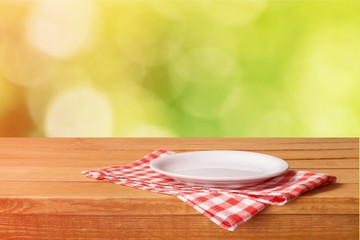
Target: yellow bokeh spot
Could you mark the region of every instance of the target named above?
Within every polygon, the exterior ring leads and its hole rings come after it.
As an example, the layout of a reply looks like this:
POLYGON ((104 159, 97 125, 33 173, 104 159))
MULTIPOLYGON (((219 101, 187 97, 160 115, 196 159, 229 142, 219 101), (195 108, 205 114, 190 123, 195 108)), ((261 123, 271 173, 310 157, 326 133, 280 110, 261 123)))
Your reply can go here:
POLYGON ((94 7, 91 1, 58 1, 45 0, 41 1, 37 1, 33 6, 33 10, 31 13, 27 22, 27 38, 30 43, 48 55, 59 58, 68 58, 74 55, 88 43, 91 36, 93 24, 94 7))
POLYGON ((96 90, 89 87, 79 87, 81 88, 76 88, 65 91, 56 96, 50 105, 46 115, 45 126, 45 135, 51 137, 108 137, 112 136, 113 126, 113 114, 111 105, 107 98, 96 90))
POLYGON ((220 1, 214 0, 212 1, 203 1, 205 9, 209 12, 217 24, 232 26, 236 26, 243 25, 247 24, 256 19, 265 9, 267 5, 267 0, 252 0, 230 1, 220 1))

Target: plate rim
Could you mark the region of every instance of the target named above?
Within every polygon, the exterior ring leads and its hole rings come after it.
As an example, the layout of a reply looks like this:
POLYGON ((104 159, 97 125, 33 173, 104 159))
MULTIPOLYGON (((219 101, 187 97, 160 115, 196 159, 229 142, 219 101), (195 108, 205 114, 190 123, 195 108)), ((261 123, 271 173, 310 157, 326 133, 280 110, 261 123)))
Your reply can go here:
POLYGON ((289 164, 285 160, 275 156, 267 154, 250 151, 230 150, 204 150, 202 151, 192 151, 176 153, 169 155, 161 156, 158 158, 151 161, 149 165, 151 169, 161 174, 175 178, 193 180, 197 180, 211 182, 232 182, 247 181, 256 180, 267 179, 278 176, 287 172, 290 168, 289 164), (283 163, 285 167, 279 171, 273 172, 259 176, 251 177, 236 177, 238 178, 230 177, 229 178, 223 177, 204 177, 187 175, 168 172, 158 168, 158 167, 154 166, 157 162, 164 161, 171 157, 176 157, 174 156, 192 153, 203 153, 205 152, 223 152, 248 153, 260 156, 266 157, 270 157, 278 161, 283 163))

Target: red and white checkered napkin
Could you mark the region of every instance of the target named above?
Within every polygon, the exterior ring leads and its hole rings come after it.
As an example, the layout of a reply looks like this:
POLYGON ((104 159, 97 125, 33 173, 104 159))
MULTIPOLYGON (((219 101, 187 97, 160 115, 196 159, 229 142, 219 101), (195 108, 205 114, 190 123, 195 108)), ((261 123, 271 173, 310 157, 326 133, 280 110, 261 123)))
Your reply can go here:
POLYGON ((290 171, 280 176, 269 179, 262 183, 254 186, 231 189, 223 189, 203 187, 189 186, 181 184, 166 176, 153 171, 149 166, 149 162, 162 156, 175 153, 162 149, 160 149, 128 165, 106 167, 101 169, 91 170, 81 172, 86 176, 94 179, 107 181, 140 189, 165 194, 173 195, 185 202, 217 224, 223 228, 231 231, 236 229, 240 224, 245 222, 270 204, 273 205, 282 205, 291 200, 296 198, 306 191, 325 185, 336 182, 336 177, 330 176, 324 174, 302 171, 290 171))

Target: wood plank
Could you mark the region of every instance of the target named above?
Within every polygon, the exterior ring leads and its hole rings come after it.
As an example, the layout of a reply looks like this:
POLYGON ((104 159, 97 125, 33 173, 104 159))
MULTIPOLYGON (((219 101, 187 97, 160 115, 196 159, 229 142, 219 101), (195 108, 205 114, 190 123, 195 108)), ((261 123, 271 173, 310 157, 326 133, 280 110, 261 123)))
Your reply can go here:
POLYGON ((359 170, 357 169, 319 169, 314 169, 298 168, 293 169, 295 170, 299 170, 317 172, 322 173, 337 177, 337 182, 340 183, 358 183, 359 179, 359 170))
POLYGON ((96 239, 100 240, 107 239, 239 239, 248 240, 260 239, 277 240, 281 239, 328 240, 337 240, 342 239, 353 240, 357 240, 359 236, 358 226, 359 222, 357 215, 313 215, 310 219, 308 215, 280 215, 275 217, 270 215, 260 215, 241 226, 233 232, 224 230, 218 227, 209 220, 201 216, 171 216, 167 215, 151 216, 96 216, 28 215, 4 214, 0 216, 0 239, 72 239, 96 239))
MULTIPOLYGON (((153 198, 145 203, 143 199, 129 198, 95 198, 90 200, 86 199, 62 198, 38 198, 34 197, 30 198, 15 197, 7 198, 0 198, 0 214, 45 214, 68 215, 105 215, 109 216, 114 215, 157 215, 161 214, 170 215, 202 215, 175 197, 165 196, 167 197, 153 198)), ((331 199, 314 199, 306 197, 302 197, 283 206, 268 206, 261 214, 281 215, 282 214, 306 214, 310 215, 317 214, 358 214, 359 210, 358 199, 341 198, 331 199)))
POLYGON ((29 157, 33 158, 42 157, 50 157, 54 155, 64 157, 78 153, 78 155, 92 155, 89 153, 102 152, 110 152, 123 150, 142 151, 140 157, 144 154, 159 148, 166 148, 173 151, 186 151, 216 149, 226 149, 256 151, 275 155, 287 159, 330 158, 328 159, 341 158, 358 158, 358 139, 308 139, 257 139, 235 138, 218 139, 176 138, 153 138, 137 139, 125 138, 103 139, 96 138, 92 139, 34 139, 30 141, 26 139, 8 140, 0 140, 1 151, 0 152, 0 158, 29 157), (22 146, 22 151, 12 151, 20 145, 22 146))
MULTIPOLYGON (((32 197, 41 196, 47 197, 62 196, 66 198, 69 197, 89 198, 100 197, 100 198, 107 197, 121 198, 122 197, 155 198, 152 196, 162 196, 162 195, 136 189, 129 187, 111 183, 98 181, 92 179, 88 179, 83 182, 28 182, 30 181, 22 182, 10 181, 0 185, 0 192, 2 197, 11 196, 28 196, 32 197)), ((341 197, 358 198, 358 184, 344 183, 338 183, 325 186, 312 190, 311 193, 314 193, 314 198, 334 198, 341 197)))
MULTIPOLYGON (((89 168, 81 167, 25 167, 0 167, 0 181, 71 181, 86 181, 85 176, 80 172, 89 168)), ((329 168, 323 169, 315 169, 297 168, 293 170, 303 170, 307 171, 320 172, 326 174, 333 175, 337 177, 339 183, 358 183, 359 169, 333 169, 329 168)))
MULTIPOLYGON (((5 186, 0 185, 0 192, 2 192, 0 200, 1 207, 0 212, 5 213, 21 213, 25 214, 34 213, 83 214, 95 213, 104 215, 123 214, 138 214, 142 215, 161 214, 195 214, 197 212, 178 199, 174 197, 166 195, 153 193, 109 183, 73 183, 37 182, 29 183, 25 182, 22 184, 23 193, 19 192, 19 183, 10 182, 5 186)), ((268 214, 324 214, 328 213, 339 214, 358 214, 358 184, 335 184, 319 188, 306 193, 296 200, 283 206, 275 206, 268 210, 268 214)))
MULTIPOLYGON (((136 160, 141 156, 145 155, 149 152, 144 152, 142 155, 133 151, 122 151, 120 152, 104 153, 86 154, 76 154, 65 157, 53 156, 50 158, 43 157, 33 158, 27 158, 21 157, 9 159, 10 158, 0 158, 0 167, 14 167, 18 166, 27 167, 80 167, 88 169, 99 168, 106 166, 126 164, 136 160)), ((315 169, 319 168, 323 169, 330 168, 359 168, 359 159, 355 158, 349 158, 329 159, 325 158, 319 159, 313 158, 315 159, 292 160, 286 159, 286 160, 292 168, 307 168, 315 169)))
MULTIPOLYGON (((97 181, 90 179, 85 182, 6 182, 6 184, 1 184, 0 189, 1 197, 17 197, 21 196, 32 197, 48 197, 71 198, 78 198, 82 199, 87 198, 91 199, 96 198, 137 198, 141 199, 144 198, 144 201, 148 199, 164 197, 166 195, 152 193, 147 191, 140 190, 116 184, 97 181)), ((358 184, 337 183, 315 189, 300 197, 303 198, 310 196, 315 199, 317 198, 322 199, 327 198, 329 199, 344 198, 358 199, 358 184)))
POLYGON ((317 159, 319 160, 314 159, 312 160, 287 160, 287 161, 291 168, 300 169, 351 169, 358 169, 359 167, 359 159, 317 159))
MULTIPOLYGON (((48 150, 40 147, 29 150, 27 149, 22 149, 21 152, 15 152, 7 150, 9 152, 3 151, 0 152, 0 159, 27 159, 31 160, 38 159, 65 159, 69 158, 74 159, 91 159, 99 161, 108 157, 112 157, 120 160, 125 159, 122 153, 126 150, 117 149, 113 150, 97 149, 72 150, 54 149, 48 150)), ((286 160, 299 160, 344 159, 359 159, 356 151, 349 149, 329 150, 323 151, 319 150, 315 151, 301 150, 286 151, 282 150, 262 150, 250 149, 222 147, 210 147, 206 146, 201 148, 184 149, 170 148, 165 148, 165 149, 176 152, 196 151, 205 150, 231 150, 252 151, 276 156, 286 160)), ((134 159, 138 159, 150 153, 155 150, 161 147, 154 147, 144 150, 137 150, 131 154, 131 158, 126 158, 127 162, 133 161, 134 159)), ((131 151, 130 149, 125 151, 131 151)))
POLYGON ((146 239, 304 239, 358 239, 359 187, 358 182, 359 150, 359 138, 262 138, 230 138, 220 139, 208 138, 204 139, 196 138, 114 138, 108 139, 96 138, 76 139, 68 138, 54 139, 37 138, 25 139, 0 139, 0 239, 129 239, 133 238, 146 239), (287 160, 292 168, 327 173, 338 177, 338 183, 316 189, 283 206, 270 206, 234 232, 224 231, 192 208, 175 197, 153 193, 85 178, 79 171, 83 170, 130 163, 158 148, 166 148, 177 152, 214 149, 226 149, 255 151, 277 156, 287 160))

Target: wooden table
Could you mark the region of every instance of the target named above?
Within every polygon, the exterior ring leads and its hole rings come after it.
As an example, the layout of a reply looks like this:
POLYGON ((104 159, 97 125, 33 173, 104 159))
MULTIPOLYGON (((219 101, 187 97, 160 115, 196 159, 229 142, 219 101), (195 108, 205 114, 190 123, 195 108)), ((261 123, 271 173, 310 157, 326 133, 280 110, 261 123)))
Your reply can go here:
POLYGON ((160 139, 115 139, 82 139, 41 139, 20 138, 16 139, 0 139, 0 239, 187 239, 297 239, 355 240, 359 238, 358 166, 359 160, 358 150, 359 142, 356 138, 306 139, 285 139, 281 138, 267 139, 209 139, 184 138, 160 139), (254 151, 274 155, 284 159, 289 163, 292 169, 301 169, 327 173, 338 177, 338 183, 314 190, 283 206, 270 206, 233 232, 223 230, 189 206, 172 196, 157 194, 85 178, 80 172, 84 170, 119 164, 129 163, 158 148, 164 148, 178 152, 198 150, 223 149, 254 151))

